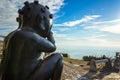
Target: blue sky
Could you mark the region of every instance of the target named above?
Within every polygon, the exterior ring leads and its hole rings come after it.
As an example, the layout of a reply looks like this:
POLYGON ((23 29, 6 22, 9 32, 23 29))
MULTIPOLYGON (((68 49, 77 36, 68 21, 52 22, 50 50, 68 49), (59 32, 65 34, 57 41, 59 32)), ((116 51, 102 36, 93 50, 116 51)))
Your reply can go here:
MULTIPOLYGON (((50 11, 54 14, 53 26, 52 30, 53 30, 56 42, 57 48, 58 46, 58 51, 62 51, 77 48, 79 49, 80 46, 101 46, 116 47, 120 47, 120 0, 39 0, 43 5, 47 5, 50 7, 50 11)), ((20 8, 23 6, 23 2, 26 0, 0 0, 0 35, 6 35, 10 32, 17 28, 18 26, 17 22, 15 20, 18 15, 17 12, 18 8, 20 8)), ((32 0, 28 0, 29 2, 34 1, 32 0)))
POLYGON ((119 47, 120 45, 120 0, 74 0, 76 1, 70 0, 64 0, 64 4, 63 6, 57 14, 57 15, 61 16, 60 17, 54 20, 53 32, 54 30, 57 36, 58 34, 57 39, 59 47, 61 45, 68 47, 66 48, 76 48, 82 46, 100 46, 115 47, 119 47))

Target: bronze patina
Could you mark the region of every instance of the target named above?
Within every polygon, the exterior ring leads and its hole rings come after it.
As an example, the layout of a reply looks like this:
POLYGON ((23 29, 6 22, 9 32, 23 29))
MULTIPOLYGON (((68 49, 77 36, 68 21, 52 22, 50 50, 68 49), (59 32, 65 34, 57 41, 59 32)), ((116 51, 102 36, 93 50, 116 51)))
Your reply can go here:
POLYGON ((5 36, 4 42, 3 53, 3 58, 1 64, 2 65, 1 70, 1 80, 59 80, 61 79, 62 67, 63 69, 62 57, 60 54, 56 53, 53 54, 49 56, 42 60, 38 58, 41 56, 42 52, 49 53, 54 52, 56 49, 55 42, 52 31, 51 30, 52 25, 51 21, 53 17, 53 15, 49 12, 49 8, 48 6, 44 6, 40 4, 38 4, 40 3, 36 0, 35 1, 30 3, 27 0, 24 4, 24 6, 23 8, 18 10, 19 16, 17 19, 19 26, 16 30, 8 34, 6 38, 5 36))

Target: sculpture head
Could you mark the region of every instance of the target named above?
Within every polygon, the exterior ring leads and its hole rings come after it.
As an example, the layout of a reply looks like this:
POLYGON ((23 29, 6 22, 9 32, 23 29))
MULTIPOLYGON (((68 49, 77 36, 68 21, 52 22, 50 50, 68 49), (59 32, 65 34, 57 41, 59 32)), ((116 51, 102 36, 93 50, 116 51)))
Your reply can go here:
POLYGON ((38 4, 40 3, 36 0, 32 3, 27 2, 29 1, 24 2, 24 7, 23 8, 18 10, 19 16, 17 19, 17 21, 18 21, 20 25, 19 28, 29 27, 34 29, 37 33, 43 36, 46 36, 47 32, 48 33, 52 26, 52 20, 53 16, 49 11, 49 7, 48 6, 44 6, 40 4, 38 4))

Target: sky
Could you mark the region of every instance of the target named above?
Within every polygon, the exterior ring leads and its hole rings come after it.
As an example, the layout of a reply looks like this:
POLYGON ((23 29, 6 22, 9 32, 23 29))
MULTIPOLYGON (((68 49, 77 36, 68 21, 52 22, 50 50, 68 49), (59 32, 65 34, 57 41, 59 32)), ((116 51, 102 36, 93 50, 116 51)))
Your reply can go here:
MULTIPOLYGON (((95 46, 106 47, 120 47, 120 0, 39 0, 40 3, 44 5, 48 5, 50 7, 50 11, 54 14, 53 25, 52 29, 55 38, 58 51, 63 51, 71 49, 75 50, 82 46, 92 46, 97 47, 95 46)), ((5 35, 5 36, 10 32, 14 30, 18 27, 18 22, 17 24, 16 20, 17 15, 18 17, 17 10, 23 6, 23 2, 25 2, 25 0, 0 0, 0 35, 5 35)), ((27 1, 31 2, 34 0, 29 0, 27 1)))

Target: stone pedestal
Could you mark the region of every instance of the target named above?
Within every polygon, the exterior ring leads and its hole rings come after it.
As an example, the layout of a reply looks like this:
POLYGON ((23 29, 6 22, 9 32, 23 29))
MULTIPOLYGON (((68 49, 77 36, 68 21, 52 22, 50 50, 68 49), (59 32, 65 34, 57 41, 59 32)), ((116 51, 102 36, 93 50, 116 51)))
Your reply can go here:
POLYGON ((97 72, 97 69, 96 64, 94 59, 93 58, 90 62, 90 67, 89 71, 92 72, 97 72))

